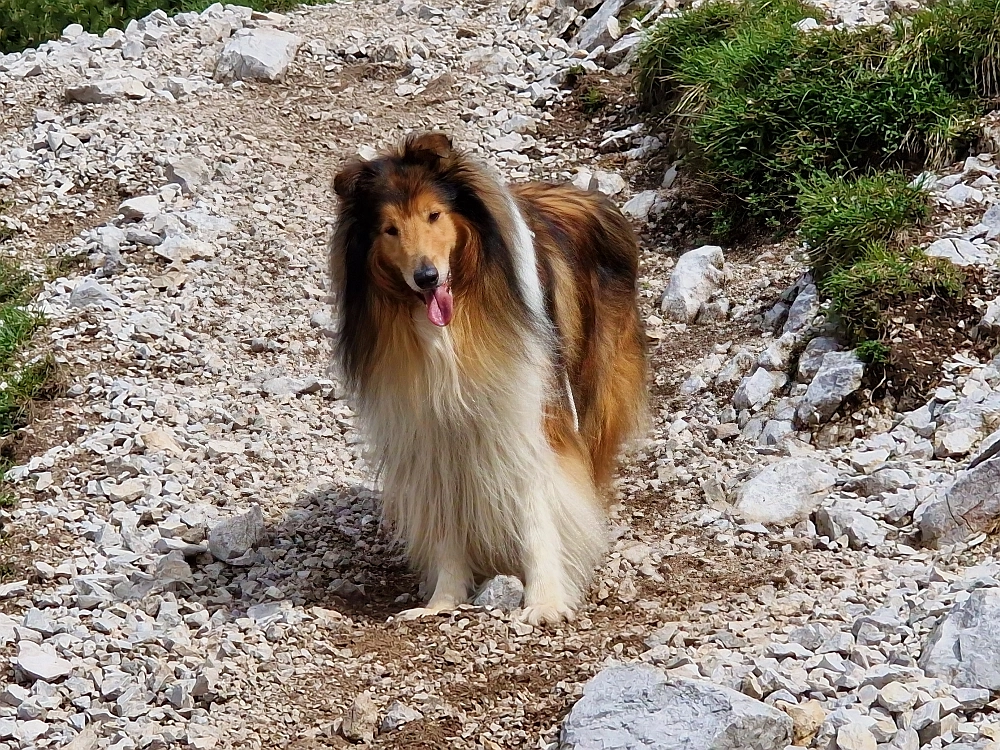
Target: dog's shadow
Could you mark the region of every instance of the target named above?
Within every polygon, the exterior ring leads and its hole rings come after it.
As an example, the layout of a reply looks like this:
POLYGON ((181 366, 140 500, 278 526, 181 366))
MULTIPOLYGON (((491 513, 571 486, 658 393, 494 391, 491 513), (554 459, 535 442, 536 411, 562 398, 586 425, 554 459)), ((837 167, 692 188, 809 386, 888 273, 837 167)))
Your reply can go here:
POLYGON ((377 492, 365 487, 330 484, 300 494, 293 508, 267 528, 265 540, 248 558, 235 564, 214 562, 201 568, 212 580, 204 592, 205 602, 213 610, 230 597, 225 606, 234 611, 244 611, 254 604, 288 601, 297 606, 333 609, 356 620, 381 621, 404 609, 415 606, 418 597, 419 577, 409 569, 402 549, 381 526, 377 492), (223 587, 229 595, 217 596, 223 587))

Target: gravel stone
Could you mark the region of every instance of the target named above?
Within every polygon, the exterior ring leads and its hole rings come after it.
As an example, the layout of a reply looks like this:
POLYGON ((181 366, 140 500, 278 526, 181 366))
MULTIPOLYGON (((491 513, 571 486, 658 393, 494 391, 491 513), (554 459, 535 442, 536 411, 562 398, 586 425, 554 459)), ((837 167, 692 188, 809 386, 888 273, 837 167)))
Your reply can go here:
POLYGON ((259 544, 264 539, 265 527, 263 514, 259 505, 254 505, 250 510, 243 514, 223 521, 212 527, 208 534, 208 549, 216 559, 225 562, 241 557, 259 544))
POLYGON ((73 671, 73 664, 67 660, 28 641, 22 641, 19 645, 19 649, 14 661, 15 665, 28 677, 33 680, 40 680, 44 682, 54 682, 67 676, 73 671))
POLYGON ((524 587, 520 579, 512 576, 496 576, 487 583, 474 599, 473 604, 490 609, 499 609, 505 612, 509 612, 521 606, 524 592, 524 587))
MULTIPOLYGON (((954 605, 929 636, 919 663, 921 667, 929 676, 944 679, 956 687, 995 691, 1000 689, 1000 607, 1000 588, 973 590, 967 599, 954 605)), ((923 728, 913 725, 918 731, 923 728)))

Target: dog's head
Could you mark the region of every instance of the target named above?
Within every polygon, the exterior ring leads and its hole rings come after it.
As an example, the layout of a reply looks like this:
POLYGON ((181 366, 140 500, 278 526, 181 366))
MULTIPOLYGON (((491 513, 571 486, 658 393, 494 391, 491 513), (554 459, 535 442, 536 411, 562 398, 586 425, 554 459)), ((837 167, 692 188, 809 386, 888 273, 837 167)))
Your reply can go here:
POLYGON ((435 325, 446 326, 453 316, 453 265, 456 253, 468 237, 469 225, 455 207, 456 190, 449 176, 460 159, 447 135, 437 133, 426 133, 409 137, 397 152, 371 161, 354 160, 344 166, 334 179, 334 189, 340 200, 340 221, 350 220, 350 235, 342 247, 333 249, 349 256, 342 261, 367 275, 383 294, 411 304, 426 305, 428 319, 435 325))

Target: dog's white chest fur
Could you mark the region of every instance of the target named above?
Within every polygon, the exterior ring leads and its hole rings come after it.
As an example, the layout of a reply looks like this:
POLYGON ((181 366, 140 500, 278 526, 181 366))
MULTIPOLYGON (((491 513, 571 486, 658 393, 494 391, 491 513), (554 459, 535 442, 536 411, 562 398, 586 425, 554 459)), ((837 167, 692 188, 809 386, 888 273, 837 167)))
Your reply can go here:
POLYGON ((526 339, 523 355, 483 380, 463 375, 449 330, 416 323, 423 356, 420 366, 407 374, 405 383, 392 377, 361 403, 362 415, 382 478, 385 513, 405 542, 410 559, 424 571, 439 569, 441 556, 460 552, 476 577, 504 573, 524 576, 532 548, 540 545, 555 551, 568 575, 560 584, 572 601, 577 601, 604 546, 602 517, 589 484, 575 481, 573 467, 567 467, 549 444, 544 433, 543 413, 549 382, 548 360, 538 345, 526 339))

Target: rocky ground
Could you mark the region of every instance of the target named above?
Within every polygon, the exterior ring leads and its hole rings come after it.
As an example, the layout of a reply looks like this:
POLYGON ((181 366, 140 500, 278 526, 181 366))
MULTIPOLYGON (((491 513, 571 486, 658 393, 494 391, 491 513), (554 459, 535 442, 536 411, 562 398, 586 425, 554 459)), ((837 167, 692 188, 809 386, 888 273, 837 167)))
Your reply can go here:
MULTIPOLYGON (((6 685, 0 697, 0 748, 322 748, 364 743, 383 748, 723 747, 713 737, 736 731, 735 747, 978 748, 999 746, 1000 564, 994 561, 1000 372, 982 339, 1000 330, 1000 307, 974 297, 959 315, 898 324, 900 340, 930 339, 949 327, 957 343, 926 381, 931 390, 905 415, 872 398, 879 385, 852 352, 839 351, 791 244, 744 251, 709 247, 683 256, 684 175, 660 160, 661 139, 639 127, 628 93, 628 53, 648 12, 619 25, 623 3, 610 0, 583 24, 574 8, 404 2, 324 5, 278 17, 229 6, 168 18, 161 13, 100 39, 70 28, 62 41, 0 60, 0 220, 16 231, 9 249, 48 281, 36 302, 50 320, 36 345, 55 351, 68 378, 68 394, 40 413, 20 444, 22 463, 9 474, 20 503, 3 514, 6 576, 0 584, 0 634, 6 685), (343 159, 391 144, 411 129, 438 127, 511 179, 566 179, 613 194, 643 234, 641 294, 653 361, 653 424, 649 436, 626 457, 613 514, 615 545, 577 622, 557 629, 533 629, 502 608, 472 607, 439 619, 396 623, 391 616, 414 603, 418 583, 379 526, 376 489, 369 484, 349 406, 330 374, 324 247, 333 209, 328 182, 343 159), (580 77, 611 100, 596 114, 569 82, 580 77)), ((927 182, 939 206, 930 251, 968 265, 989 289, 1000 229, 993 158, 985 154, 927 182)), ((880 22, 888 5, 829 6, 834 23, 880 22)))

